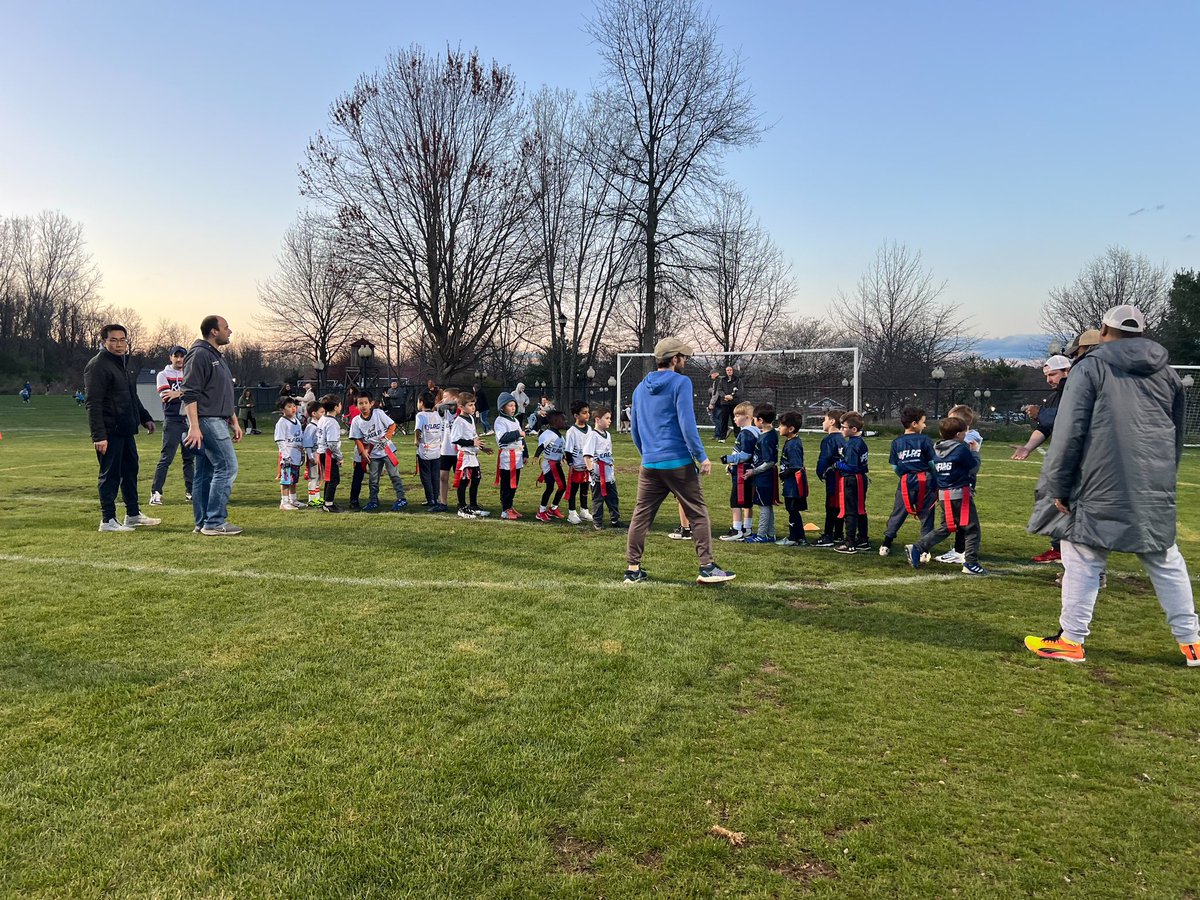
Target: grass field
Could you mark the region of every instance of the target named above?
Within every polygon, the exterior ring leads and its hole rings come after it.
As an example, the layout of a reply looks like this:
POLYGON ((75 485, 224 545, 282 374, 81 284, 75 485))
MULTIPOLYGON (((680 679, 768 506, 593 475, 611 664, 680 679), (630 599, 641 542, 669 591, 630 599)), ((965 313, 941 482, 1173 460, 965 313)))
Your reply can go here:
MULTIPOLYGON (((985 443, 979 502, 988 579, 971 579, 944 565, 914 573, 899 559, 767 546, 717 544, 717 562, 739 573, 731 585, 698 588, 692 545, 666 540, 675 515, 665 507, 644 558, 653 583, 622 587, 624 535, 533 522, 467 521, 418 513, 331 516, 278 511, 270 434, 245 439, 230 519, 248 530, 236 539, 193 536, 177 460, 157 530, 100 535, 94 464, 82 413, 66 398, 0 399, 0 567, 0 895, 501 897, 972 896, 1196 897, 1200 892, 1200 670, 1187 670, 1135 559, 1114 558, 1084 666, 1038 661, 1020 645, 1024 634, 1055 631, 1058 605, 1052 570, 1026 563, 1045 543, 1023 531, 1039 463, 1008 462, 1005 444, 985 443), (741 847, 709 832, 714 825, 745 836, 741 847)), ((1200 566, 1200 455, 1189 450, 1180 477, 1181 547, 1200 566)), ((892 476, 878 472, 868 501, 875 541, 892 498, 892 476)), ((626 438, 617 442, 626 517, 632 509, 635 456, 626 438)), ((728 526, 726 479, 707 480, 717 530, 728 526)), ((147 501, 158 435, 141 439, 143 503, 147 501)), ((531 483, 517 497, 526 514, 537 508, 531 483)), ((871 443, 877 469, 885 469, 886 439, 871 443)))

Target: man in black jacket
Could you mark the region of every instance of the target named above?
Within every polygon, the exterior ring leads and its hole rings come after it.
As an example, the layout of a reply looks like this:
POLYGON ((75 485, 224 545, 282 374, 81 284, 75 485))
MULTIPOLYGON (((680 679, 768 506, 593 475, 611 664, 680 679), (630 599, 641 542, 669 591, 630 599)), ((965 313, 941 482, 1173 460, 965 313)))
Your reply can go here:
POLYGON ((128 335, 124 326, 110 323, 101 330, 102 349, 87 364, 84 370, 86 401, 91 436, 99 463, 99 496, 102 514, 100 532, 126 532, 135 530, 135 526, 156 526, 162 520, 141 515, 137 491, 138 459, 136 440, 139 423, 152 435, 155 429, 153 419, 137 397, 135 381, 127 370, 128 335), (117 520, 115 507, 118 489, 124 500, 126 511, 123 523, 117 520))
MULTIPOLYGON (((741 379, 736 373, 733 366, 727 366, 725 370, 725 376, 718 381, 715 389, 718 393, 718 405, 719 415, 716 425, 715 439, 721 443, 725 443, 727 431, 732 421, 734 409, 741 400, 741 379)), ((734 432, 735 440, 739 429, 734 425, 734 432)))

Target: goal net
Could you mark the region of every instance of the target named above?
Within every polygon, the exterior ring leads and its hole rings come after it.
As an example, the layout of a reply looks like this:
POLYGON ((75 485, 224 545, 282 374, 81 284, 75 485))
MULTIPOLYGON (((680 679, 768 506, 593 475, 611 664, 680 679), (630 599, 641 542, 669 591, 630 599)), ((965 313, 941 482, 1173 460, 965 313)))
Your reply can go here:
MULTIPOLYGON (((700 428, 714 428, 715 418, 708 408, 713 385, 712 373, 717 372, 723 378, 727 366, 733 366, 741 380, 740 400, 756 404, 769 402, 775 406, 777 417, 790 409, 802 413, 806 426, 819 428, 826 409, 860 409, 860 354, 857 347, 771 350, 767 351, 700 353, 688 360, 684 373, 691 380, 696 420, 700 428)), ((616 357, 616 393, 622 410, 630 403, 634 389, 656 367, 652 353, 619 353, 616 357)))
POLYGON ((1171 367, 1176 370, 1183 380, 1185 391, 1185 445, 1191 447, 1200 447, 1200 366, 1175 365, 1171 367))

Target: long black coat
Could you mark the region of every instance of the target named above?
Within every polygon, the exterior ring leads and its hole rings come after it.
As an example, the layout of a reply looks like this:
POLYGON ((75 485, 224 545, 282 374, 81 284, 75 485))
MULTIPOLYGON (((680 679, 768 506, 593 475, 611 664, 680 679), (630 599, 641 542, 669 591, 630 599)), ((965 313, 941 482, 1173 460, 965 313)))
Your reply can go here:
POLYGON ((135 379, 127 369, 124 358, 115 355, 106 350, 102 350, 85 365, 84 375, 87 412, 92 442, 106 441, 110 436, 131 436, 136 434, 140 425, 150 424, 152 418, 137 396, 135 379))

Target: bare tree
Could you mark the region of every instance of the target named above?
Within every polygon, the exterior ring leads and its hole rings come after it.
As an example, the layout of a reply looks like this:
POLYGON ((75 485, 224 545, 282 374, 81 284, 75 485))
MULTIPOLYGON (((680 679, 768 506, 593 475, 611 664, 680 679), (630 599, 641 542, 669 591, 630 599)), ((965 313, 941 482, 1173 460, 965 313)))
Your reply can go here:
POLYGON ((865 382, 885 384, 916 378, 923 383, 929 369, 970 350, 975 343, 957 306, 940 301, 946 282, 935 282, 931 271, 923 268, 920 251, 911 251, 903 244, 889 243, 878 249, 874 260, 863 274, 853 295, 839 294, 832 318, 836 326, 862 352, 862 375, 865 382))
POLYGON ((302 172, 302 192, 333 210, 346 253, 375 297, 391 293, 422 327, 433 347, 439 379, 464 370, 504 317, 526 302, 536 260, 524 239, 524 220, 530 209, 521 170, 522 99, 511 70, 452 49, 437 57, 415 47, 392 56, 381 71, 361 78, 353 91, 332 104, 330 131, 311 140, 302 172))
POLYGON ((125 327, 127 337, 126 352, 131 356, 139 356, 147 352, 147 332, 140 314, 136 309, 130 306, 114 305, 108 305, 97 310, 97 320, 104 324, 120 324, 125 327))
POLYGON ((259 286, 259 296, 264 312, 256 318, 256 327, 267 336, 267 343, 278 352, 303 356, 327 363, 341 350, 363 319, 363 311, 356 295, 354 277, 350 266, 338 249, 338 235, 329 221, 310 213, 301 213, 285 234, 277 260, 277 273, 259 286))
POLYGON ((783 254, 756 220, 744 193, 730 187, 717 193, 711 203, 709 220, 696 240, 692 241, 691 300, 688 310, 694 323, 692 329, 701 345, 725 352, 759 350, 794 293, 794 282, 783 254))
POLYGON ((729 149, 756 143, 761 131, 738 56, 727 56, 718 43, 716 22, 693 0, 601 0, 588 29, 599 46, 604 65, 604 90, 599 94, 608 127, 592 163, 617 189, 642 244, 643 281, 640 344, 643 352, 651 352, 657 339, 663 250, 692 230, 685 212, 687 195, 717 183, 721 155, 729 149))
POLYGON ((1116 305, 1131 304, 1139 308, 1146 318, 1148 332, 1158 327, 1167 311, 1172 276, 1165 265, 1154 266, 1144 255, 1134 255, 1127 249, 1112 245, 1101 255, 1087 264, 1072 283, 1051 289, 1042 309, 1040 324, 1045 331, 1055 336, 1064 344, 1083 331, 1099 327, 1104 312, 1116 305))

